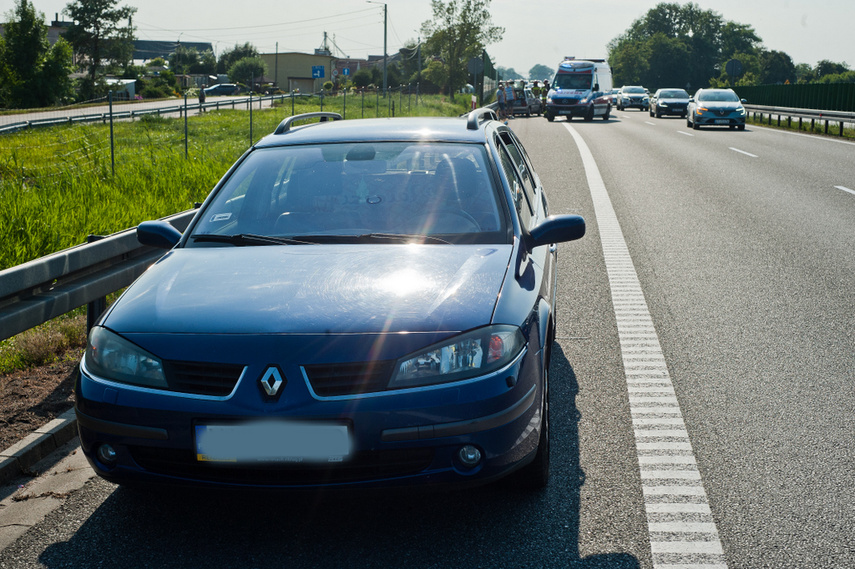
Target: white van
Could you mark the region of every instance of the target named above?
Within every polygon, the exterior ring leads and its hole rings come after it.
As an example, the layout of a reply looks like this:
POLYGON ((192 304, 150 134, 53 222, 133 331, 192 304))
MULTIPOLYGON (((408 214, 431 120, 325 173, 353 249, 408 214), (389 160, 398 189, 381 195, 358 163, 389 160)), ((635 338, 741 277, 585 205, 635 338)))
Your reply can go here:
POLYGON ((611 70, 604 59, 596 59, 578 60, 573 57, 568 57, 559 64, 547 97, 547 104, 544 114, 551 123, 557 116, 566 116, 570 121, 575 115, 589 121, 600 115, 606 121, 609 117, 611 105, 607 97, 612 88, 611 70))

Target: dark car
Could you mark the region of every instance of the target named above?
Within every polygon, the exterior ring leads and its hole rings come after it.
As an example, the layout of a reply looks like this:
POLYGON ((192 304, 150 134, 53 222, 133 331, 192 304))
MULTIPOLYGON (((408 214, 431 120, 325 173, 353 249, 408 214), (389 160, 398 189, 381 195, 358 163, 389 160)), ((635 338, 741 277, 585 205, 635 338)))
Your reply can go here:
POLYGON ((206 96, 227 95, 236 95, 240 94, 240 87, 235 84, 219 84, 204 89, 206 96))
POLYGON ((618 110, 622 111, 629 108, 637 108, 645 112, 649 107, 649 95, 645 88, 640 86, 622 86, 616 96, 616 102, 618 110))
POLYGON ((727 126, 732 129, 745 130, 746 114, 743 104, 745 100, 741 100, 732 89, 699 89, 690 100, 687 109, 687 126, 691 127, 696 130, 701 126, 727 126))
POLYGON ((555 333, 556 243, 578 239, 585 233, 584 219, 573 215, 549 216, 543 186, 518 138, 487 109, 479 109, 462 118, 415 118, 344 120, 330 112, 289 117, 271 134, 249 149, 217 184, 182 235, 164 221, 145 222, 137 228, 140 241, 169 251, 122 294, 91 330, 76 386, 75 404, 82 450, 98 475, 118 483, 153 482, 235 487, 313 488, 483 483, 514 473, 520 485, 543 487, 549 472, 549 363, 555 333), (323 122, 294 127, 296 122, 315 117, 323 122))
POLYGON ((677 88, 669 89, 658 89, 650 99, 649 104, 649 115, 658 118, 664 115, 678 115, 685 118, 690 97, 685 90, 677 88))
POLYGON ((542 103, 539 97, 535 97, 531 89, 527 88, 519 89, 515 88, 514 91, 515 96, 513 110, 514 115, 522 114, 529 117, 533 114, 541 115, 542 111, 542 103))

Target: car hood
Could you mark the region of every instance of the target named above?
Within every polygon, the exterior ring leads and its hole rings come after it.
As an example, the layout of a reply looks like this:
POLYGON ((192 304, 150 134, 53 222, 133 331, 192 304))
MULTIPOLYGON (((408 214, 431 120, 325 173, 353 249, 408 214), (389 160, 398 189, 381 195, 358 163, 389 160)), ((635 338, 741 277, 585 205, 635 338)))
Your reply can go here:
POLYGON ((689 102, 689 98, 675 98, 665 97, 661 97, 656 100, 663 102, 671 104, 677 104, 681 103, 686 104, 689 102))
POLYGON ((271 334, 306 333, 367 333, 465 330, 489 323, 509 267, 512 245, 295 245, 281 246, 187 248, 173 250, 145 272, 114 305, 101 324, 120 333, 271 334))

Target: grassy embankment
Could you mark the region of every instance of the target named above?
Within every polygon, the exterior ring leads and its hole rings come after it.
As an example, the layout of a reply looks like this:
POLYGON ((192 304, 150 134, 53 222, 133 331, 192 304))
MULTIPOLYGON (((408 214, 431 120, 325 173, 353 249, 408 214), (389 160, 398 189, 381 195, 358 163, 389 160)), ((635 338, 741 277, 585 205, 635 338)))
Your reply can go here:
MULTIPOLYGON (((201 202, 220 178, 249 145, 249 114, 245 109, 210 112, 188 118, 188 151, 185 159, 184 119, 151 117, 133 122, 114 123, 115 175, 111 174, 109 125, 94 124, 36 129, 0 137, 0 258, 0 270, 85 242, 88 234, 108 235, 136 225, 141 221, 159 218, 191 208, 195 202, 201 202)), ((48 363, 63 357, 77 358, 85 340, 85 317, 81 309, 0 343, 0 373, 48 363)), ((454 116, 466 111, 464 103, 454 104, 439 96, 421 97, 418 107, 414 98, 392 96, 397 116, 454 116)), ((288 102, 275 109, 253 110, 253 141, 273 131, 281 120, 292 113, 288 102)), ((346 117, 354 118, 381 116, 389 116, 390 101, 371 97, 347 99, 346 117)), ((319 111, 319 100, 295 100, 295 113, 319 111)), ((325 98, 324 111, 342 112, 343 97, 325 98)))

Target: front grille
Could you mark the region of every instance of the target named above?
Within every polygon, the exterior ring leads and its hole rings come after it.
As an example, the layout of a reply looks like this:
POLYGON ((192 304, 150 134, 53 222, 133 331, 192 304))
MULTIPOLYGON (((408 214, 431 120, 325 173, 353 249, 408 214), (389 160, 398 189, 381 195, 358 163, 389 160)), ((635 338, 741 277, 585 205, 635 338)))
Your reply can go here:
POLYGON ((432 449, 410 449, 357 452, 349 461, 333 464, 317 465, 276 463, 264 465, 233 465, 198 462, 191 451, 176 449, 130 446, 131 455, 138 465, 152 473, 195 480, 234 484, 281 486, 306 486, 379 480, 416 474, 428 468, 433 461, 434 453, 432 449))
POLYGON ((178 392, 212 396, 226 396, 232 392, 245 367, 238 365, 203 362, 192 362, 166 361, 164 365, 164 370, 167 380, 170 389, 178 392))
POLYGON ((369 362, 303 366, 307 376, 315 393, 321 396, 331 396, 350 395, 381 391, 386 390, 395 362, 391 361, 380 361, 378 362, 369 362))

